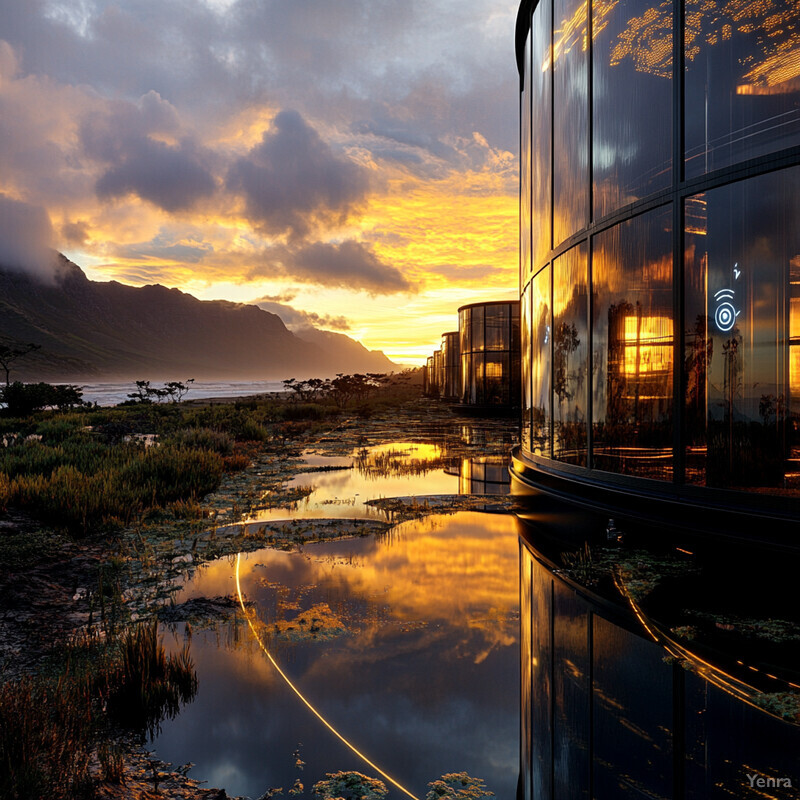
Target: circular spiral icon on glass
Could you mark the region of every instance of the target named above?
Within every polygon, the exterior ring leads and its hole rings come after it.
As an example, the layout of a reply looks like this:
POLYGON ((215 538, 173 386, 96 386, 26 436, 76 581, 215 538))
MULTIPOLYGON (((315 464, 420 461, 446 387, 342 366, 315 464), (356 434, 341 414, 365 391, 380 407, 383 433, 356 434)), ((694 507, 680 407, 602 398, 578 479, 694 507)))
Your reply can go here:
POLYGON ((733 290, 729 289, 724 289, 719 291, 715 294, 715 298, 717 305, 714 314, 714 320, 717 327, 721 332, 729 332, 734 326, 739 313, 731 302, 735 294, 733 290))
POLYGON ((715 312, 715 321, 718 328, 724 332, 731 330, 734 325, 736 317, 736 313, 734 307, 729 302, 725 302, 718 306, 715 312))

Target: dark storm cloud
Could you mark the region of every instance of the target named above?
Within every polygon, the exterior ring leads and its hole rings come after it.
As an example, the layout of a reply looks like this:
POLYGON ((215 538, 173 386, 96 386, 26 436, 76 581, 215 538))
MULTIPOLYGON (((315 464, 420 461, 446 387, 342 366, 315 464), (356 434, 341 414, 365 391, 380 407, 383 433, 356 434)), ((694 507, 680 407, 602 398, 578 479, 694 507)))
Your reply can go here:
POLYGON ((226 115, 254 102, 294 108, 344 126, 356 119, 366 119, 383 128, 402 127, 435 141, 452 132, 467 136, 477 129, 496 147, 515 149, 517 136, 516 77, 513 46, 514 17, 518 3, 490 4, 485 0, 385 3, 363 0, 305 0, 302 4, 280 0, 242 0, 229 4, 164 0, 137 0, 136 4, 97 0, 91 3, 0 0, 1 35, 22 53, 23 71, 54 75, 72 84, 87 84, 110 96, 136 97, 153 89, 195 118, 226 115))
POLYGON ((292 266, 292 274, 298 278, 308 280, 315 279, 329 286, 352 287, 379 293, 387 293, 403 291, 411 288, 409 283, 398 269, 381 261, 372 250, 359 242, 346 241, 339 244, 315 243, 303 248, 294 255, 292 266))
POLYGON ((43 208, 15 200, 0 193, 0 268, 23 272, 43 280, 52 280, 56 266, 56 254, 52 249, 53 231, 49 217, 43 208))
POLYGON ((250 271, 249 277, 253 279, 260 277, 273 277, 279 274, 300 282, 317 284, 322 286, 366 291, 371 294, 389 294, 411 290, 412 286, 398 269, 381 261, 369 247, 357 241, 346 241, 339 244, 318 242, 297 247, 275 247, 265 252, 265 264, 250 271))
POLYGON ((81 246, 89 238, 89 225, 83 220, 73 222, 67 222, 62 225, 60 230, 62 238, 71 245, 81 246))
POLYGON ((216 187, 214 179, 206 164, 213 158, 210 153, 197 146, 191 138, 183 137, 173 144, 154 137, 163 136, 176 138, 182 127, 176 109, 152 90, 141 97, 137 103, 117 101, 108 110, 87 115, 80 126, 80 138, 86 155, 93 159, 109 164, 95 185, 98 198, 103 199, 134 194, 168 212, 183 211, 193 206, 199 199, 212 195, 216 187))
POLYGON ((177 212, 191 208, 200 199, 210 196, 215 190, 214 178, 200 162, 200 157, 195 147, 188 141, 175 146, 148 139, 143 139, 127 147, 121 162, 107 170, 97 181, 96 188, 99 199, 135 194, 168 212, 177 212))
POLYGON ((264 134, 261 142, 244 157, 237 160, 228 172, 226 188, 244 197, 247 217, 260 229, 275 234, 287 232, 296 237, 307 236, 315 221, 343 222, 354 208, 365 200, 369 189, 368 175, 365 170, 348 159, 334 153, 332 149, 304 120, 298 112, 289 110, 278 113, 274 120, 272 129, 264 134))
POLYGON ((351 327, 347 319, 343 316, 321 315, 315 312, 308 312, 265 297, 252 302, 252 304, 279 316, 287 327, 302 327, 309 326, 345 331, 351 327))

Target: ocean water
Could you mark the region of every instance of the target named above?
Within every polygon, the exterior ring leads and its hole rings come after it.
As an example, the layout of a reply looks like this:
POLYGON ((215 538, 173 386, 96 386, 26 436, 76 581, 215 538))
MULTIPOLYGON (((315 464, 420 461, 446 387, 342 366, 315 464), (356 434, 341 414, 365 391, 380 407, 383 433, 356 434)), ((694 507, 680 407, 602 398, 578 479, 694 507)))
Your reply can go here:
MULTIPOLYGON (((285 391, 282 381, 195 381, 183 400, 206 398, 228 398, 256 394, 285 391)), ((135 381, 125 382, 88 383, 83 385, 83 399, 101 406, 113 406, 128 399, 127 395, 135 391, 135 381)), ((151 383, 155 387, 163 386, 161 382, 155 381, 151 383)))

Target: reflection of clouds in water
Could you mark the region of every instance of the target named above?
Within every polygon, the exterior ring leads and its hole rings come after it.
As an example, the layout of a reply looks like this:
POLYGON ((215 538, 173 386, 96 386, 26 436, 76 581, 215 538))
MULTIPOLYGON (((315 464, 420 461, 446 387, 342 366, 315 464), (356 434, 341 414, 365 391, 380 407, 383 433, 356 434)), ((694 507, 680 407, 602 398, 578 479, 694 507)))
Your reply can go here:
POLYGON ((434 516, 401 524, 388 535, 385 544, 369 554, 356 569, 341 569, 337 578, 346 582, 352 594, 370 595, 379 592, 390 607, 392 616, 407 619, 445 620, 453 626, 470 626, 468 615, 474 615, 476 619, 494 609, 514 610, 518 602, 516 576, 518 552, 515 537, 516 525, 514 517, 463 512, 450 516, 434 516))
MULTIPOLYGON (((241 586, 247 599, 258 601, 260 617, 285 589, 290 603, 297 595, 302 609, 326 601, 336 613, 353 611, 342 617, 356 633, 325 641, 271 641, 268 646, 291 679, 338 730, 419 795, 428 781, 445 772, 465 770, 483 777, 498 797, 513 797, 518 751, 518 688, 517 616, 518 542, 514 517, 464 512, 401 524, 384 536, 312 544, 292 553, 268 549, 241 556, 241 586)), ((258 796, 267 786, 290 785, 295 776, 288 754, 298 741, 304 743, 303 756, 310 781, 336 769, 364 769, 327 730, 304 709, 263 654, 248 628, 241 623, 226 630, 196 632, 192 644, 200 685, 198 697, 155 741, 160 756, 174 762, 196 761, 195 776, 204 779, 226 773, 228 793, 258 796)), ((214 595, 235 592, 235 562, 226 558, 199 570, 185 593, 214 595)), ((296 618, 299 609, 286 606, 285 618, 296 618)))

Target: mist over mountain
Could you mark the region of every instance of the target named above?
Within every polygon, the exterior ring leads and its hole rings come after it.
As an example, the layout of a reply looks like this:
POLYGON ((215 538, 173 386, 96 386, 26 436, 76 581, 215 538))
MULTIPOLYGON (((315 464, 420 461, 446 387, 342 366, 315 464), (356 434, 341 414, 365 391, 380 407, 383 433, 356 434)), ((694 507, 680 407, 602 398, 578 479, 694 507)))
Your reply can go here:
POLYGON ((369 351, 349 337, 309 328, 300 336, 289 331, 278 316, 253 305, 223 301, 202 301, 179 290, 157 285, 134 287, 115 282, 90 281, 79 267, 61 255, 55 280, 47 284, 23 272, 0 269, 0 342, 35 343, 42 348, 15 363, 11 379, 62 381, 110 379, 250 379, 276 380, 291 377, 327 377, 339 372, 385 372, 398 369, 381 351, 369 351))

